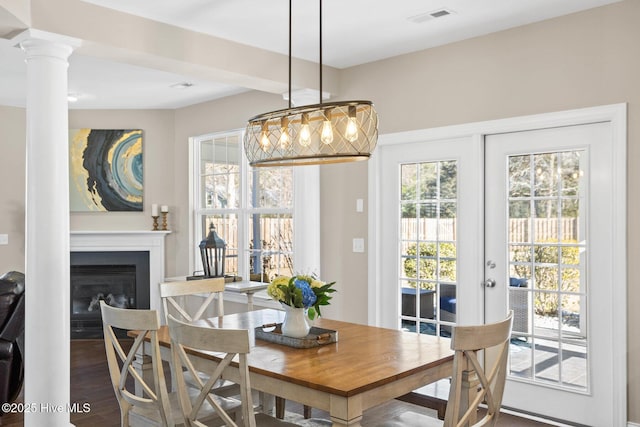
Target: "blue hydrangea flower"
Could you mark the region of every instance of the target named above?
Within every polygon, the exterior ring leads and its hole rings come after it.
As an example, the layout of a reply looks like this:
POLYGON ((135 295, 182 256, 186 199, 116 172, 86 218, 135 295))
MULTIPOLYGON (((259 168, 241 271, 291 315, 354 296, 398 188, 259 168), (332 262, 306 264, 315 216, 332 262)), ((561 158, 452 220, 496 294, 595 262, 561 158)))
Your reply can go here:
POLYGON ((303 307, 311 307, 315 303, 317 298, 308 281, 299 279, 295 279, 294 283, 296 287, 302 291, 303 301, 303 307))

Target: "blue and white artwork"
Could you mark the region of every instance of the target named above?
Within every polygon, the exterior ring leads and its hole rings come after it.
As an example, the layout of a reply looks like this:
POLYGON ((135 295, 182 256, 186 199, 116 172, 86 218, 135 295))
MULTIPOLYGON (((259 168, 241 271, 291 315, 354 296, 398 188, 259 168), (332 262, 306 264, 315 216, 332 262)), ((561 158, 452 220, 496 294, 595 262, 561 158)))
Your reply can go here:
POLYGON ((70 153, 69 161, 70 167, 70 211, 75 212, 108 211, 143 211, 143 175, 142 130, 84 129, 73 129, 69 131, 70 153))

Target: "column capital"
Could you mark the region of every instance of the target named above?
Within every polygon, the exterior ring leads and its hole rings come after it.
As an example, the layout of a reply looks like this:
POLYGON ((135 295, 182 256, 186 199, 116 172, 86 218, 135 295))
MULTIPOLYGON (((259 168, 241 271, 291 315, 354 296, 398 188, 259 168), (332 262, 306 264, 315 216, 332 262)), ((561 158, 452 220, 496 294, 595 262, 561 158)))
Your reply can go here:
POLYGON ((49 56, 53 56, 66 60, 76 48, 80 47, 82 43, 81 40, 71 37, 39 30, 35 29, 27 29, 17 35, 11 39, 12 44, 19 47, 26 52, 28 58, 31 56, 38 56, 42 55, 49 56))

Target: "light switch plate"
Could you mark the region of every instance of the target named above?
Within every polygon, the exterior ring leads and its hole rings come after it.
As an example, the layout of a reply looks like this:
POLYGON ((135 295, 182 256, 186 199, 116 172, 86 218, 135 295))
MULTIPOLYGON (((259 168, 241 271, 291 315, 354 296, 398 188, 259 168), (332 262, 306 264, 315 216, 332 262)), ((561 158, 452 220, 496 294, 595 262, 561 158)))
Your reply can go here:
POLYGON ((354 238, 353 241, 353 252, 356 253, 363 253, 364 251, 364 239, 362 238, 354 238))
POLYGON ((0 234, 0 245, 8 245, 8 234, 0 234))

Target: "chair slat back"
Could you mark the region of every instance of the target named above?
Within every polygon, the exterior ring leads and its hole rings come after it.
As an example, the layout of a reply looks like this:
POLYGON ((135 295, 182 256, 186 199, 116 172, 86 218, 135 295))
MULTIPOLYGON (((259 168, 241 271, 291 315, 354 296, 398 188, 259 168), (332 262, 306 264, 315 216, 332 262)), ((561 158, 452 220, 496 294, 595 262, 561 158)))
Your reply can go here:
POLYGON ((165 426, 174 426, 160 354, 157 332, 160 326, 159 318, 156 310, 143 310, 123 309, 112 307, 101 300, 100 304, 103 324, 104 339, 108 365, 113 388, 121 410, 121 425, 128 426, 130 412, 135 407, 156 411, 158 416, 159 424, 165 426), (152 380, 150 381, 139 374, 133 366, 137 352, 143 353, 143 348, 145 336, 150 338, 150 354, 152 366, 152 380), (117 335, 115 329, 141 331, 129 349, 125 351, 122 341, 117 335), (144 392, 143 396, 136 395, 135 389, 137 385, 144 392), (133 381, 127 381, 131 377, 133 381))
POLYGON ((245 427, 255 427, 256 423, 253 407, 247 360, 247 355, 250 350, 249 335, 248 330, 218 329, 194 326, 181 321, 169 314, 168 323, 171 338, 172 356, 172 362, 175 367, 183 367, 196 379, 199 387, 199 394, 195 400, 189 399, 183 369, 176 369, 179 396, 181 405, 190 425, 198 426, 203 425, 199 420, 199 413, 205 401, 209 402, 228 426, 238 427, 236 420, 214 401, 209 398, 209 394, 217 381, 221 379, 222 373, 237 356, 239 370, 239 384, 242 403, 242 417, 245 427), (188 356, 189 349, 220 353, 224 353, 224 358, 216 367, 206 382, 199 379, 196 371, 188 356))
MULTIPOLYGON (((197 280, 166 282, 160 284, 160 296, 162 300, 165 319, 165 322, 168 314, 173 314, 174 316, 187 322, 193 322, 201 319, 213 301, 217 298, 218 303, 216 315, 220 316, 224 316, 224 305, 223 294, 225 287, 225 282, 223 277, 218 278, 210 278, 197 280), (194 296, 196 295, 200 297, 206 296, 203 302, 199 304, 195 310, 190 310, 186 303, 182 303, 176 298, 183 297, 194 296)), ((192 297, 191 302, 196 300, 192 297)))
MULTIPOLYGON (((505 386, 508 354, 514 311, 510 311, 506 319, 495 323, 475 326, 454 326, 451 347, 455 351, 454 360, 454 369, 445 418, 444 426, 449 427, 466 425, 480 403, 485 402, 487 406, 486 415, 475 423, 474 426, 495 426, 498 416, 505 386), (462 392, 462 382, 467 380, 465 373, 469 371, 475 371, 479 385, 479 391, 473 400, 468 403, 468 408, 462 414, 460 409, 463 399, 462 392), (477 355, 483 351, 491 353, 493 362, 484 369, 477 355)), ((485 357, 485 363, 490 363, 489 358, 485 357)))

